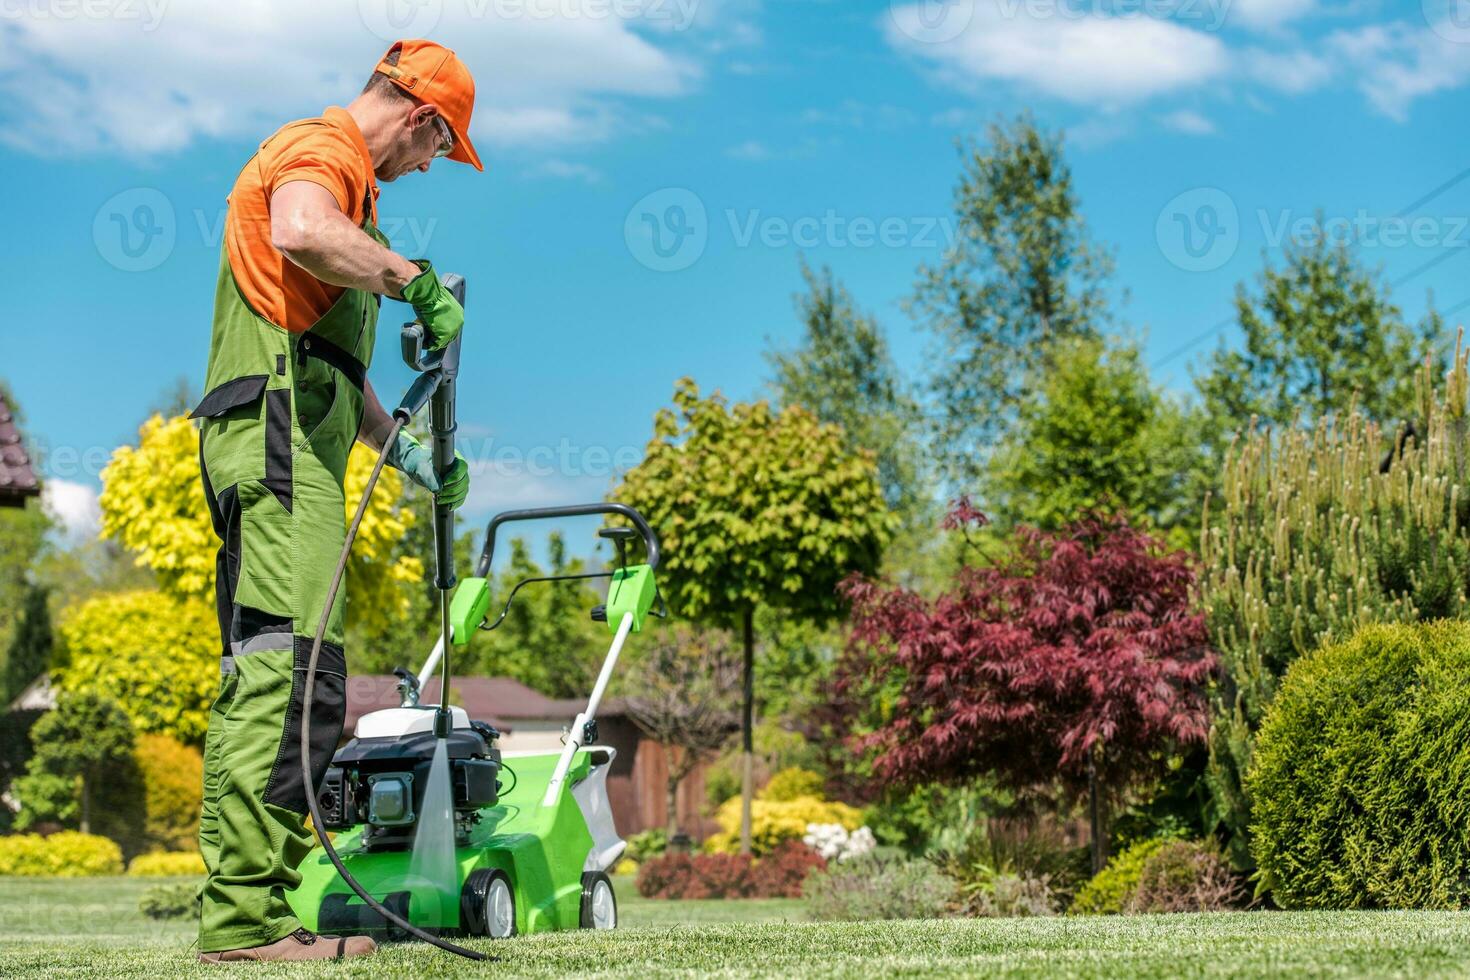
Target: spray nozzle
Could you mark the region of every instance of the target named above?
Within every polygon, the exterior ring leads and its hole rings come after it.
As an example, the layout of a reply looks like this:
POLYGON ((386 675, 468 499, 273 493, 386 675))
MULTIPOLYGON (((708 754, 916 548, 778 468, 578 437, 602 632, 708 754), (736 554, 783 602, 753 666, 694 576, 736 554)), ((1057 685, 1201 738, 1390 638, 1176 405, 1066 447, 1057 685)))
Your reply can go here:
POLYGON ((442 707, 436 709, 433 728, 435 737, 442 740, 448 738, 452 730, 452 715, 450 710, 442 707))

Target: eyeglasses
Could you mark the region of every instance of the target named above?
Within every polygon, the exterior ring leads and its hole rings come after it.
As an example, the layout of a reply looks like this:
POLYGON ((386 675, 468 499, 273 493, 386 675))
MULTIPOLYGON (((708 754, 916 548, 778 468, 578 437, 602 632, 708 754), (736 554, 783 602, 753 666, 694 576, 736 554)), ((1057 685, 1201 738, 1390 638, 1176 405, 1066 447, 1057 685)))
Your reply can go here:
POLYGON ((454 147, 454 137, 452 131, 441 116, 435 115, 433 119, 441 137, 441 145, 434 155, 437 158, 446 156, 452 152, 454 147))

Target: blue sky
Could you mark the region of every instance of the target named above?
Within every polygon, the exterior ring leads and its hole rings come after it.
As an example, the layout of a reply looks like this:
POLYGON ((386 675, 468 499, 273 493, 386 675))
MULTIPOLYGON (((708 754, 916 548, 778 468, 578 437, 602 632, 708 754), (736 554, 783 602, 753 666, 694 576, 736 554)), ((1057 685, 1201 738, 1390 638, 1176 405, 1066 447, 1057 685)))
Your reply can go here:
MULTIPOLYGON (((1068 155, 1093 236, 1116 250, 1121 322, 1144 337, 1160 382, 1186 390, 1189 364, 1218 342, 1235 287, 1320 208, 1336 234, 1356 233, 1411 318, 1424 312, 1427 288, 1456 322, 1470 306, 1470 181, 1464 133, 1470 76, 1470 3, 1297 0, 832 0, 370 0, 220 5, 163 0, 8 0, 0 5, 0 137, 8 232, 0 248, 11 274, 0 338, 0 372, 15 388, 61 512, 84 524, 102 460, 181 376, 202 380, 225 193, 255 144, 282 122, 348 102, 393 36, 425 35, 458 50, 478 79, 474 134, 487 172, 447 163, 384 187, 380 208, 396 247, 470 279, 461 416, 479 466, 468 515, 480 519, 499 507, 596 499, 648 439, 651 417, 683 374, 740 399, 763 393, 767 342, 792 343, 799 257, 828 266, 886 326, 903 367, 921 374, 928 342, 902 311, 920 263, 936 260, 947 239, 959 139, 1023 108, 1068 134, 1068 155)), ((407 383, 392 341, 407 308, 386 303, 373 379, 386 398, 407 383)))

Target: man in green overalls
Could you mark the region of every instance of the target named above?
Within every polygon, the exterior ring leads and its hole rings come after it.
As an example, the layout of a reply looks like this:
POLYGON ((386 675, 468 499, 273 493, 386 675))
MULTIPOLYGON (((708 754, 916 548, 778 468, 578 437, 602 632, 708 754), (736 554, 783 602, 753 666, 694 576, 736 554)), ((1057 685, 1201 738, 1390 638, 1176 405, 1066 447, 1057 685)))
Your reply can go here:
MULTIPOLYGON (((221 635, 221 687, 209 715, 200 842, 206 868, 199 937, 201 961, 332 959, 373 952, 371 939, 314 936, 293 916, 284 894, 301 880, 296 868, 311 846, 306 795, 321 780, 341 733, 345 714, 344 595, 337 595, 321 650, 312 712, 311 787, 302 785, 299 758, 304 669, 345 533, 344 475, 354 440, 380 450, 392 422, 366 380, 381 296, 404 299, 441 348, 461 331, 463 312, 428 262, 395 255, 375 226, 377 184, 429 166, 439 155, 483 169, 467 134, 475 95, 473 79, 454 53, 429 41, 407 40, 392 45, 361 94, 346 107, 288 124, 267 139, 241 171, 229 198, 204 398, 193 414, 200 419, 203 487, 220 545, 217 563, 217 603, 221 635)), ((429 450, 407 434, 398 435, 387 461, 449 506, 460 506, 468 490, 468 468, 461 457, 446 474, 435 473, 429 450)))

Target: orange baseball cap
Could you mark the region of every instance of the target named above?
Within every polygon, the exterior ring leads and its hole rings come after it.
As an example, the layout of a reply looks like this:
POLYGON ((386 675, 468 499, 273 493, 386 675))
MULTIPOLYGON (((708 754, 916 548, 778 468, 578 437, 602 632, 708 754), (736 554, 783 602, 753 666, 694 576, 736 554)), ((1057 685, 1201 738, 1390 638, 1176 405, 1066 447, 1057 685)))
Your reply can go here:
POLYGON ((468 135, 475 94, 475 85, 469 70, 453 51, 430 41, 419 39, 408 39, 395 42, 374 70, 384 74, 396 85, 422 101, 436 106, 453 133, 455 143, 447 159, 473 165, 479 172, 484 169, 468 135), (395 51, 399 52, 397 64, 390 64, 387 59, 395 51))

